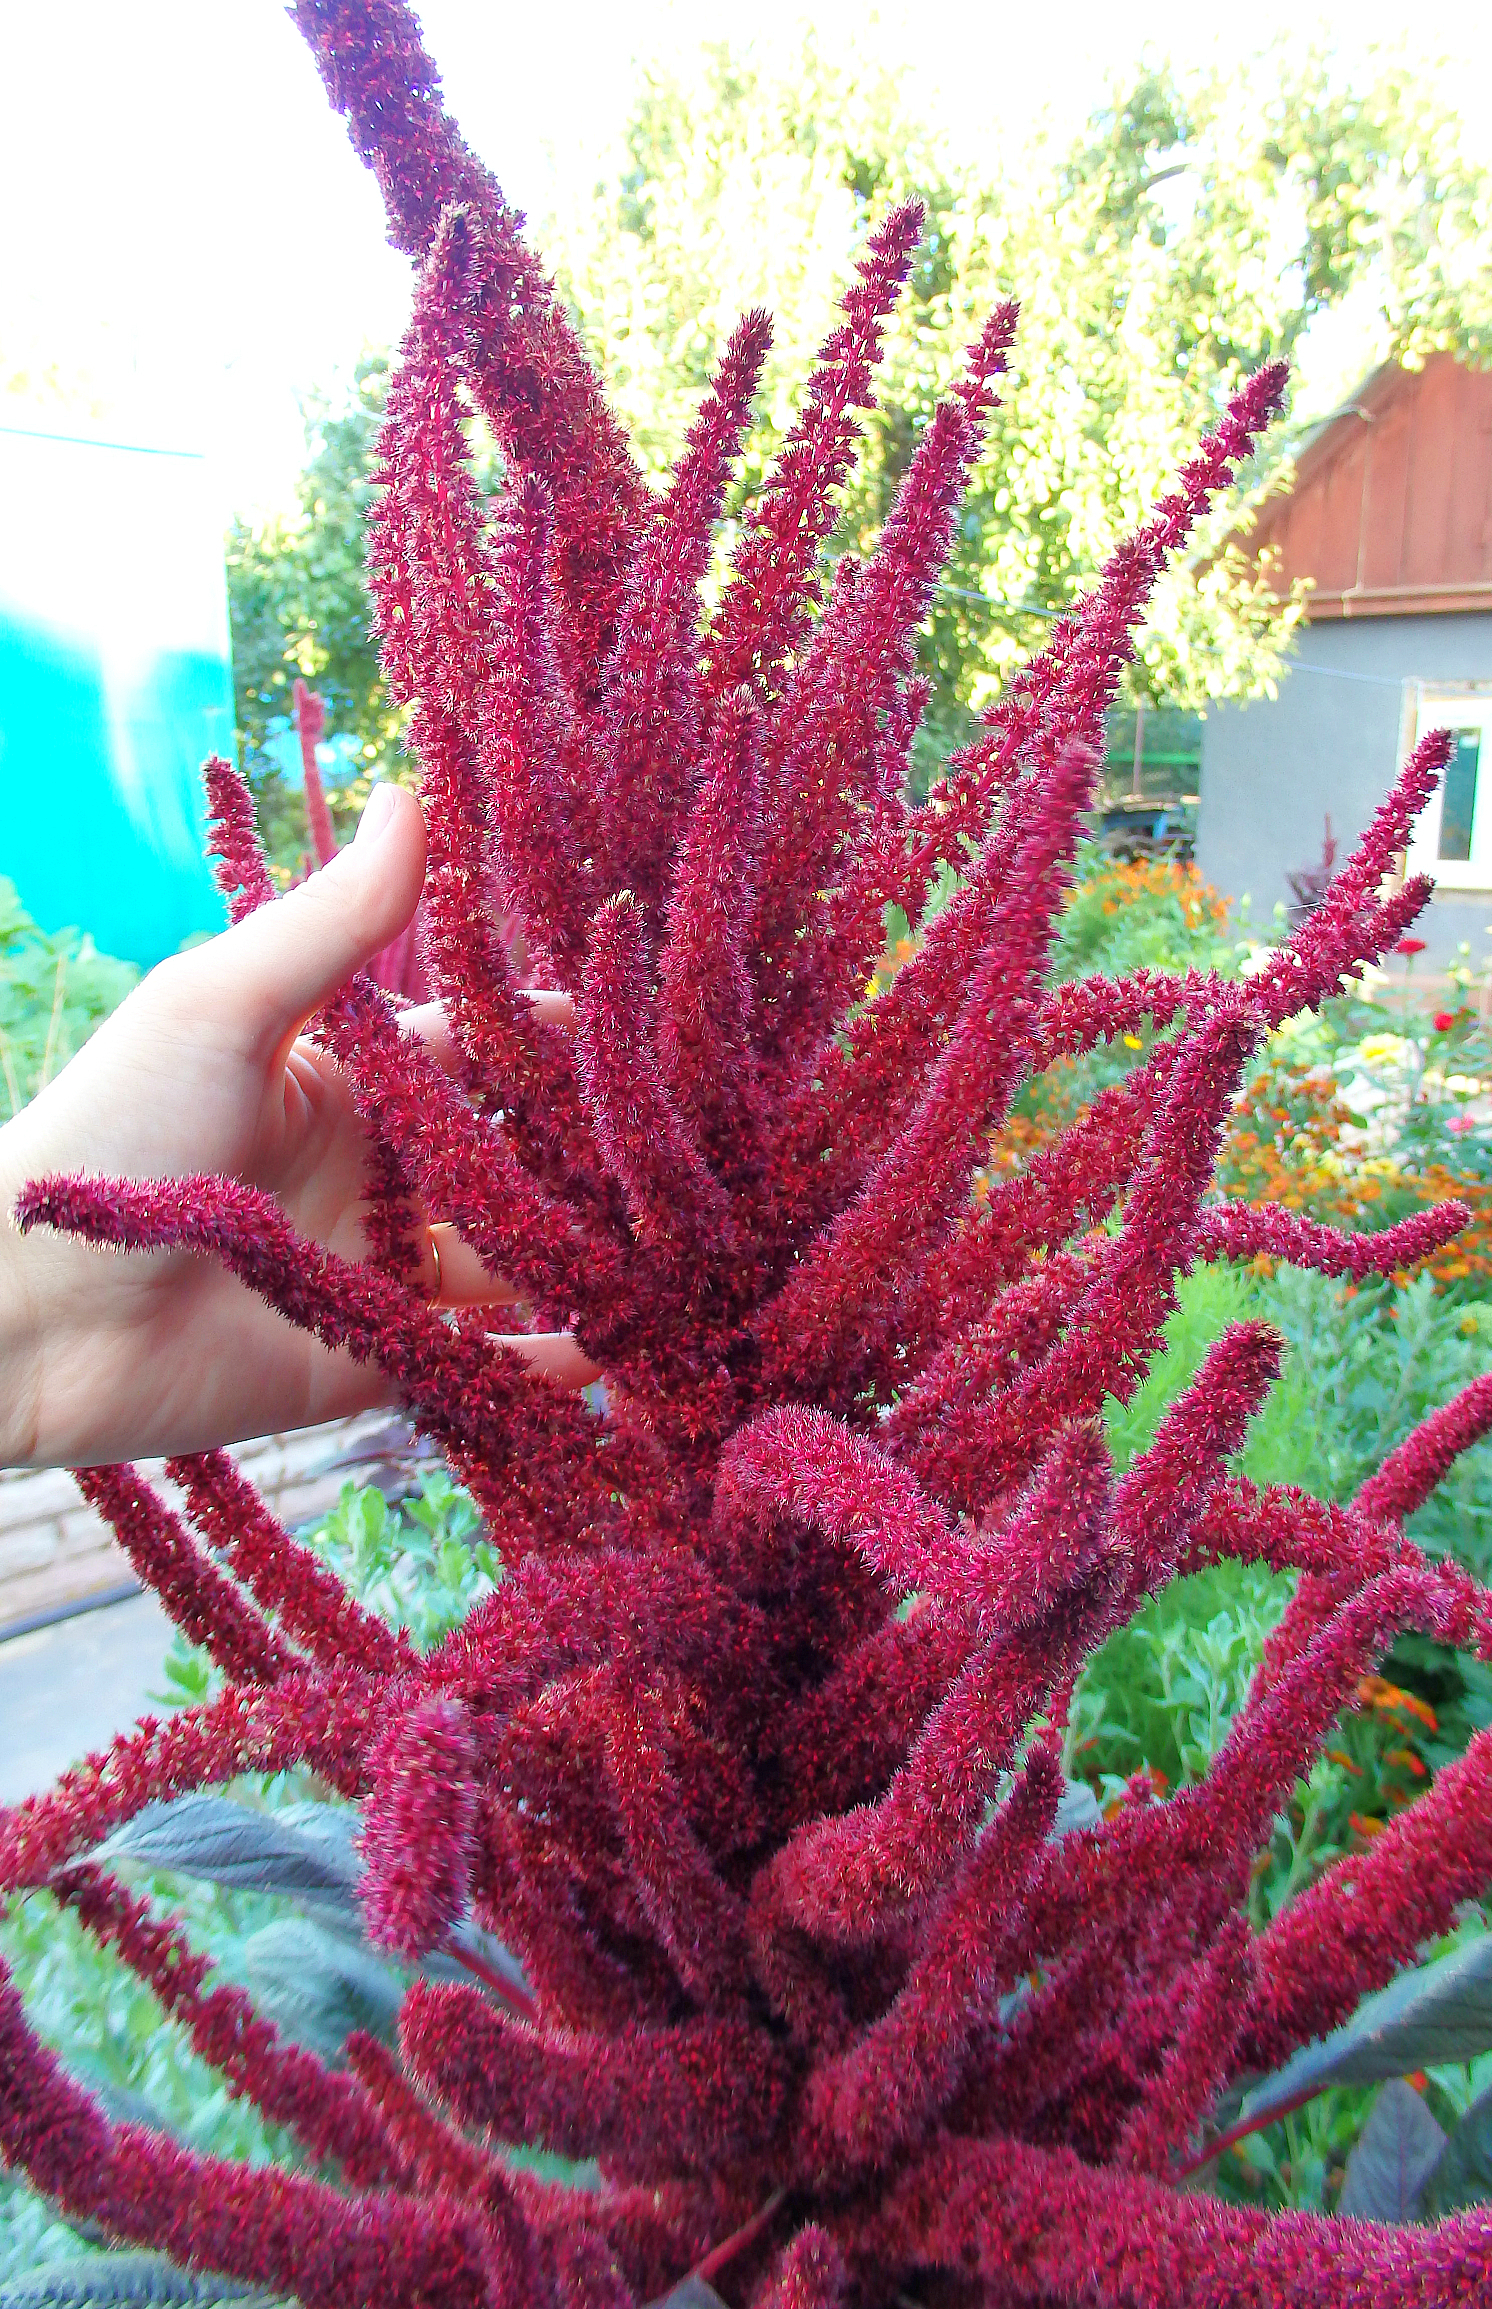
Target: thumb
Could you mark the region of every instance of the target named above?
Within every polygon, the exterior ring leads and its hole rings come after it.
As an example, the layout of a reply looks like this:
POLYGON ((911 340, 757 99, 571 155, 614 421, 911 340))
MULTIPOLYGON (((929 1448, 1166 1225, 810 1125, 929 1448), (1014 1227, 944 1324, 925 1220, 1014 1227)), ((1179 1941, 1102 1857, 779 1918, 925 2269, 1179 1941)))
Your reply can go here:
POLYGON ((409 923, 419 902, 424 876, 426 849, 424 821, 415 795, 396 785, 378 785, 371 792, 354 842, 318 872, 274 903, 263 906, 199 952, 215 986, 256 1028, 279 1035, 292 1035, 356 971, 376 956, 409 923))

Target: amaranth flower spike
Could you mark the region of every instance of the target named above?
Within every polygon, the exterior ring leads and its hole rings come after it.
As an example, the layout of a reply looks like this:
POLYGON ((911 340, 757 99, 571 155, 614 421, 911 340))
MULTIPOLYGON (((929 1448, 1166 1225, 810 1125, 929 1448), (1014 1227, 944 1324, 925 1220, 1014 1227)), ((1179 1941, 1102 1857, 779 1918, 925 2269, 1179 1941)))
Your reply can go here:
MULTIPOLYGON (((463 1061, 457 1083, 418 1064, 377 986, 353 982, 318 1023, 351 1081, 373 1148, 373 1257, 359 1268, 300 1241, 265 1198, 222 1180, 36 1182, 23 1223, 219 1257, 293 1321, 385 1368, 474 1495, 507 1562, 499 1590, 425 1657, 345 1598, 218 1458, 173 1462, 174 1508, 125 1468, 86 1479, 168 1610, 228 1677, 220 1696, 130 1736, 0 1820, 0 1896, 47 1885, 186 2025, 199 2052, 298 2143, 295 2170, 233 2167, 104 2110, 42 2044, 0 1981, 0 2150, 73 2218, 319 2309, 630 2309, 697 2271, 737 2309, 950 2302, 1139 2309, 1470 2303, 1487 2292, 1492 2213, 1409 2231, 1240 2211, 1173 2185, 1220 2090, 1337 2023, 1492 1877, 1490 1735, 1257 1935, 1246 1921, 1250 1869, 1272 1817, 1397 1629, 1489 1652, 1489 1599, 1405 1539, 1402 1519, 1492 1420, 1486 1381, 1430 1420, 1347 1508, 1238 1482, 1227 1467, 1276 1372, 1277 1342, 1258 1325, 1224 1337, 1121 1482, 1098 1415, 1140 1383, 1192 1262, 1254 1252, 1353 1275, 1424 1254, 1458 1225, 1453 1206, 1367 1241, 1215 1200, 1211 1165, 1259 1037, 1403 938, 1425 886, 1382 896, 1384 874, 1446 758, 1430 738, 1305 926, 1244 988, 1199 973, 1045 989, 1048 951, 1109 705, 1156 575, 1280 406, 1277 364, 1246 381, 1153 515, 1071 610, 924 803, 905 800, 901 771, 924 698, 914 645, 1003 366, 1015 313, 993 314, 910 463, 878 548, 820 595, 818 567, 920 216, 897 208, 875 230, 712 614, 699 587, 768 333, 756 314, 731 339, 666 494, 650 494, 520 223, 452 125, 414 19, 399 0, 298 0, 294 13, 420 275, 382 445, 371 581, 391 694, 405 705, 429 823, 428 958, 463 1061), (471 1921, 503 1939, 523 1984, 417 1982, 392 2047, 355 2035, 335 2073, 277 2033, 87 1855, 152 1800, 297 1765, 361 1809, 369 1929, 414 1956, 471 1921), (1232 1557, 1299 1571, 1300 1593, 1207 1780, 1058 1836, 1060 1726, 1086 1657, 1177 1571, 1232 1557), (399 1212, 413 1189, 514 1280, 542 1325, 572 1328, 607 1376, 604 1415, 576 1402, 411 1290, 399 1212), (979 1204, 971 1186, 1023 1081, 1150 1015, 1152 1048, 1048 1149, 979 1204), (889 899, 918 912, 940 859, 962 879, 887 992, 861 1000, 889 899), (498 925, 507 912, 577 1013, 573 1044, 533 1020, 498 925), (575 2189, 508 2166, 504 2141, 599 2161, 598 2185, 575 2189), (471 408, 501 443, 506 494, 484 499, 466 454, 471 408)), ((219 763, 208 777, 220 878, 237 912, 273 900, 241 783, 219 763)))

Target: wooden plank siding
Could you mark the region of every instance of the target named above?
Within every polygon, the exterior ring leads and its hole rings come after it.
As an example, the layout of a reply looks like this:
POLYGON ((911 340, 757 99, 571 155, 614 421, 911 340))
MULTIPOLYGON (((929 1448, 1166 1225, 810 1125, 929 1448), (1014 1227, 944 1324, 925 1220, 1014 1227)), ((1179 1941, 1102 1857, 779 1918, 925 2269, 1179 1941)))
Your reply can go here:
POLYGON ((1492 371, 1472 371, 1443 353, 1414 373, 1390 364, 1378 369, 1300 454, 1293 492, 1267 502, 1246 545, 1251 557, 1265 556, 1272 581, 1282 593, 1302 578, 1312 585, 1307 612, 1310 620, 1492 609, 1492 371))

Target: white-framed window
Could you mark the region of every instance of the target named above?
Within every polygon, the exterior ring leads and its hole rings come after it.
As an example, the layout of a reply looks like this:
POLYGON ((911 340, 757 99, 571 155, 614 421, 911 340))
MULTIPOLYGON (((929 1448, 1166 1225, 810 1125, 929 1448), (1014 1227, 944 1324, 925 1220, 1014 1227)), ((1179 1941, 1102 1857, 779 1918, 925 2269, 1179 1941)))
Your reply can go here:
POLYGON ((1414 825, 1406 858, 1407 873, 1429 872, 1443 889, 1492 890, 1492 684, 1415 684, 1406 700, 1406 736, 1410 746, 1431 729, 1445 727, 1453 733, 1455 744, 1444 778, 1414 825))

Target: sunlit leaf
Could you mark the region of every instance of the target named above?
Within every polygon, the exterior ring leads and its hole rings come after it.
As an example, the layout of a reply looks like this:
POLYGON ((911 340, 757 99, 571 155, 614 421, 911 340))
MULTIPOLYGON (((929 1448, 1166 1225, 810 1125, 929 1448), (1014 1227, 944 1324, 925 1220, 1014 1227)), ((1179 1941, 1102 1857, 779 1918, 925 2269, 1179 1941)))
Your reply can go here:
POLYGON ((148 1806, 98 1848, 96 1856, 189 1875, 224 1887, 286 1896, 308 1913, 360 1933, 362 1920, 355 1896, 363 1865, 355 1844, 361 1818, 353 1807, 308 1803, 273 1812, 259 1810, 226 1797, 204 1792, 148 1806))
POLYGON ((178 2269, 161 2255, 146 2252, 117 2251, 70 2259, 24 2273, 0 2284, 0 2309, 272 2309, 271 2297, 219 2276, 178 2269))
POLYGON ((1242 2120, 1260 2123, 1331 2086, 1374 2083, 1445 2063, 1464 2062, 1492 2048, 1492 1934, 1485 1935, 1429 1965, 1407 1971, 1381 1992, 1365 2000, 1349 2022, 1322 2041, 1303 2048, 1291 2061, 1247 2094, 1240 2113, 1242 2120))

